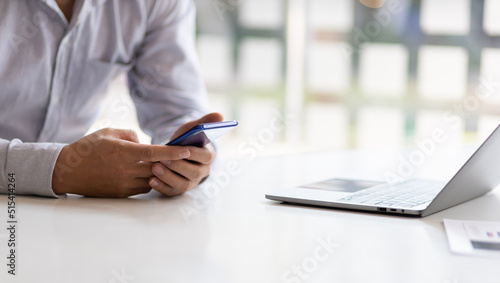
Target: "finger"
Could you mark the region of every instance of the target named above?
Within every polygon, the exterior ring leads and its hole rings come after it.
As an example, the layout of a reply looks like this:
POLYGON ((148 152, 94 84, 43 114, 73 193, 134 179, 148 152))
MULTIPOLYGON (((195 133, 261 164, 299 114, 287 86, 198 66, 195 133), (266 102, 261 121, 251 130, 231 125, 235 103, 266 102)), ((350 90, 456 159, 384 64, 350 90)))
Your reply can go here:
POLYGON ((210 169, 210 165, 196 164, 183 160, 179 160, 170 162, 164 166, 172 171, 176 172, 176 173, 181 175, 190 180, 198 181, 205 177, 209 175, 210 169))
POLYGON ((150 179, 150 187, 151 185, 152 189, 157 191, 166 196, 171 197, 179 195, 185 192, 183 192, 172 187, 162 182, 158 179, 155 177, 150 179), (159 185, 152 185, 156 182, 159 185))
POLYGON ((195 186, 197 183, 182 176, 181 176, 160 164, 159 162, 153 166, 153 172, 156 176, 150 179, 157 179, 162 182, 154 183, 156 182, 150 182, 151 187, 156 190, 160 190, 164 187, 161 183, 176 189, 178 193, 183 193, 195 186))
POLYGON ((185 159, 197 162, 203 164, 211 164, 215 158, 216 155, 215 150, 212 145, 209 144, 204 147, 189 147, 190 155, 190 157, 185 159))
POLYGON ((152 189, 157 191, 166 196, 171 197, 179 195, 184 193, 185 192, 176 189, 164 183, 160 180, 155 177, 150 179, 150 184, 152 188, 152 189), (154 184, 155 182, 159 185, 152 186, 151 184, 154 184))
POLYGON ((223 117, 222 114, 215 112, 211 113, 210 113, 196 120, 194 120, 185 124, 185 125, 187 128, 191 128, 199 124, 206 123, 218 122, 223 121, 223 117))
POLYGON ((125 149, 130 159, 135 160, 140 160, 144 161, 157 162, 161 160, 178 160, 188 158, 190 155, 190 150, 185 147, 176 146, 154 145, 149 145, 128 143, 125 149))
POLYGON ((218 122, 223 121, 223 115, 217 112, 213 112, 206 115, 197 120, 198 124, 205 123, 218 122))
POLYGON ((208 114, 196 120, 190 121, 183 125, 177 130, 172 138, 172 140, 176 138, 186 131, 199 124, 205 123, 218 122, 223 121, 223 117, 222 114, 215 112, 208 114))
POLYGON ((152 171, 153 162, 148 162, 140 161, 136 163, 131 165, 133 167, 130 171, 130 173, 133 177, 138 178, 148 178, 148 179, 153 176, 152 171))

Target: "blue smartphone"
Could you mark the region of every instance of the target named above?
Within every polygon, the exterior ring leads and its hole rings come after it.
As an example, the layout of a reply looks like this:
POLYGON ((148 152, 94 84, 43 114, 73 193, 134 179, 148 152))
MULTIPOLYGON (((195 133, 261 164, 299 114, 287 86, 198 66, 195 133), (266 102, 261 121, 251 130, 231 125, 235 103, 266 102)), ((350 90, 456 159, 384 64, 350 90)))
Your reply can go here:
POLYGON ((207 123, 200 124, 192 128, 173 140, 166 144, 168 145, 185 146, 191 146, 202 147, 233 129, 238 125, 238 121, 226 121, 222 122, 207 123))

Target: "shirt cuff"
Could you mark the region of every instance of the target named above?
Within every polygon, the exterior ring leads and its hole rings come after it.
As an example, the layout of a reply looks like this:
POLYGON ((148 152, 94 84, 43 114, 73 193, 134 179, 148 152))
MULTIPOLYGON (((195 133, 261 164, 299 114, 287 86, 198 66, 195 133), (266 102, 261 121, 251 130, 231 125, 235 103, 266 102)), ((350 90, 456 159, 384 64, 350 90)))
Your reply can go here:
POLYGON ((8 152, 7 165, 7 172, 15 174, 16 178, 16 194, 23 195, 34 195, 58 198, 66 196, 55 194, 52 188, 52 178, 55 165, 58 157, 62 149, 67 144, 53 143, 24 143, 16 139, 11 141, 8 152))

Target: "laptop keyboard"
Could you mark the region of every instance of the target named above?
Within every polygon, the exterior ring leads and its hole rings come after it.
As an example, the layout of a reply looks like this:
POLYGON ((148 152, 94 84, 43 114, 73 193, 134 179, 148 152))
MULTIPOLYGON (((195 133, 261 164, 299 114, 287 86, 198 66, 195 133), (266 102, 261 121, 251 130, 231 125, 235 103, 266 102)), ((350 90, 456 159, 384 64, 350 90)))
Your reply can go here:
POLYGON ((340 201, 347 203, 383 206, 387 207, 410 208, 432 201, 445 185, 445 183, 441 182, 416 180, 409 180, 398 183, 392 184, 385 184, 362 190, 358 192, 340 199, 340 201))

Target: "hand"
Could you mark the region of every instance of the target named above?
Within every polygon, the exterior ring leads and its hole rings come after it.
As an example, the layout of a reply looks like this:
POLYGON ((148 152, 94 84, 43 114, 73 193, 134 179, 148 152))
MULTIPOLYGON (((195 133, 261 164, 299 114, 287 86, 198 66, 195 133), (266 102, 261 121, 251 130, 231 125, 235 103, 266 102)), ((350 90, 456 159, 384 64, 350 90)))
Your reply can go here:
POLYGON ((52 180, 53 189, 56 194, 71 193, 94 197, 126 197, 138 194, 150 192, 149 179, 153 176, 151 169, 154 162, 170 160, 179 160, 190 156, 190 149, 177 146, 151 145, 144 145, 139 143, 136 133, 131 130, 103 129, 87 136, 63 148, 56 162, 52 180))
MULTIPOLYGON (((215 158, 216 154, 213 145, 209 144, 201 148, 197 147, 187 146, 185 148, 189 149, 190 157, 183 160, 164 160, 151 166, 155 177, 151 178, 149 183, 152 188, 168 196, 173 196, 181 194, 195 187, 204 179, 209 175, 211 164, 215 158)), ((201 123, 219 122, 223 120, 222 114, 217 113, 211 113, 197 120, 189 122, 180 127, 174 134, 173 138, 177 137, 191 128, 201 123)))

